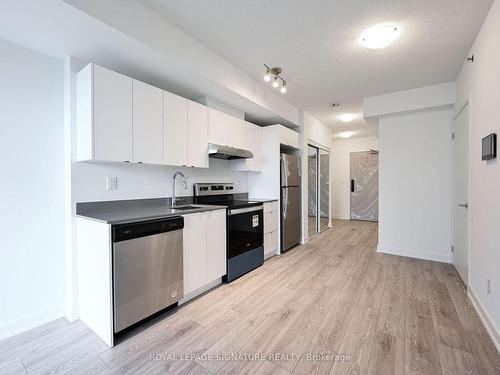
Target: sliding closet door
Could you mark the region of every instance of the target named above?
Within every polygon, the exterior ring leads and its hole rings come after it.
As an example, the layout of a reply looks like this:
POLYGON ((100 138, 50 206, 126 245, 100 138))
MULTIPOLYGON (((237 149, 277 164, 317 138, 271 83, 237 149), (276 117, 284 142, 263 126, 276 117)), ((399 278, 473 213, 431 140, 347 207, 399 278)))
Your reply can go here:
POLYGON ((318 232, 317 216, 318 210, 318 204, 317 200, 318 192, 318 167, 317 148, 308 145, 308 158, 307 156, 308 164, 308 235, 310 238, 315 236, 318 232))
POLYGON ((319 192, 319 231, 321 232, 329 227, 330 192, 329 181, 329 170, 330 166, 329 164, 330 156, 329 152, 321 149, 319 149, 319 192))
POLYGON ((329 227, 329 209, 330 203, 329 170, 329 152, 310 145, 308 147, 308 237, 312 237, 329 227))

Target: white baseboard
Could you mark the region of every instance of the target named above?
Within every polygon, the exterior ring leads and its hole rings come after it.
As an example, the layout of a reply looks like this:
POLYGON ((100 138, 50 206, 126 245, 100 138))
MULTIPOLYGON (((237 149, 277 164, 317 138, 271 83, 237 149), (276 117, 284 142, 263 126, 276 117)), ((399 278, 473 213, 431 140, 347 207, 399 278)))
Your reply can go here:
POLYGON ((380 243, 377 247, 377 252, 382 253, 401 256, 434 261, 446 263, 451 263, 451 254, 439 254, 435 253, 416 250, 406 249, 388 246, 380 245, 380 243))
POLYGON ((486 312, 477 298, 470 287, 468 285, 467 290, 467 294, 487 331, 495 346, 498 352, 500 353, 500 334, 498 330, 494 325, 489 316, 486 312))
POLYGON ((8 322, 4 324, 0 325, 0 340, 22 333, 26 331, 60 318, 64 316, 64 311, 59 308, 53 308, 40 311, 12 321, 8 322))
POLYGON ((335 215, 334 214, 333 219, 346 220, 350 220, 350 217, 348 216, 339 216, 335 215))

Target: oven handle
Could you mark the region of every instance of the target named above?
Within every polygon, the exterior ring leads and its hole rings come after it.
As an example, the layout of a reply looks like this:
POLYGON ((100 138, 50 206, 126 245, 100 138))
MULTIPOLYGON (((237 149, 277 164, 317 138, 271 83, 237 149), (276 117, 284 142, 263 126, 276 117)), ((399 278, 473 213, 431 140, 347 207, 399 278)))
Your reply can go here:
POLYGON ((246 208, 234 209, 228 210, 228 214, 229 216, 244 213, 256 211, 263 210, 263 205, 261 205, 259 206, 248 207, 246 208))

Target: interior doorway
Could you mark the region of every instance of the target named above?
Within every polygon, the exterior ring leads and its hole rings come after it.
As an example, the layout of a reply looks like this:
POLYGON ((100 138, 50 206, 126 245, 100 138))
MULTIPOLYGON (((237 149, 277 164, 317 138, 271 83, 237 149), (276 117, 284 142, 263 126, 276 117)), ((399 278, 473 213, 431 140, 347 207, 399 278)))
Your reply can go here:
POLYGON ((369 150, 371 151, 353 152, 350 153, 350 216, 351 220, 371 221, 378 222, 379 170, 379 154, 377 150, 369 150))
POLYGON ((469 106, 467 103, 458 113, 455 118, 453 124, 454 138, 453 145, 453 263, 464 283, 468 284, 469 246, 469 215, 468 211, 469 193, 469 120, 469 106))
POLYGON ((330 224, 329 220, 330 214, 330 194, 329 181, 330 155, 329 151, 320 148, 308 144, 308 234, 310 239, 319 233, 329 228, 330 224))

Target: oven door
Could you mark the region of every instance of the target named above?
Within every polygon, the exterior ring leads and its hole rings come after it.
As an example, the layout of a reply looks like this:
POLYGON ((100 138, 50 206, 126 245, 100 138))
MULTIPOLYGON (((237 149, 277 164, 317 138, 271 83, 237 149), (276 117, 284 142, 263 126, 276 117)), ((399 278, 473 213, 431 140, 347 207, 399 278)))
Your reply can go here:
POLYGON ((228 259, 239 255, 264 245, 263 244, 263 205, 258 206, 234 209, 229 209, 227 219, 227 257, 228 259))

